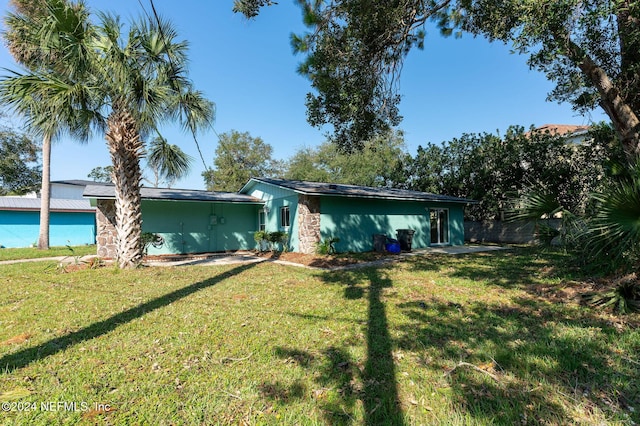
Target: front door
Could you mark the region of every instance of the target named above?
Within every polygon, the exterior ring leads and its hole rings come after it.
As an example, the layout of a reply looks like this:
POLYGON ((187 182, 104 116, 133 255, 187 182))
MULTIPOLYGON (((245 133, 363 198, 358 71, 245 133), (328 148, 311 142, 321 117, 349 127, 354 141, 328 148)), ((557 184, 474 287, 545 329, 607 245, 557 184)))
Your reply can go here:
POLYGON ((448 209, 430 209, 430 236, 431 234, 430 243, 433 245, 441 245, 449 243, 449 226, 448 209))

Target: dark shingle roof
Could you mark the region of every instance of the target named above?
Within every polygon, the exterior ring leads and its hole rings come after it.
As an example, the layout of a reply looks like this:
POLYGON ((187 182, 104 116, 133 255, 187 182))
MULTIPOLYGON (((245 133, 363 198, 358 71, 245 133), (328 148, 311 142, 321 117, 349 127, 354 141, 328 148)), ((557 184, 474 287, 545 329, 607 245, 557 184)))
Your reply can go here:
MULTIPOLYGON (((216 202, 239 203, 249 203, 264 204, 261 200, 248 195, 236 193, 222 192, 214 192, 199 190, 171 189, 169 188, 155 188, 141 187, 141 195, 143 199, 154 200, 181 201, 203 201, 216 202)), ((112 185, 88 185, 85 189, 83 194, 84 198, 115 199, 115 187, 112 185)))
POLYGON ((352 185, 290 180, 267 178, 252 178, 252 180, 278 186, 289 189, 302 194, 309 195, 337 196, 359 198, 367 198, 388 199, 410 201, 426 201, 439 202, 462 203, 477 203, 477 201, 463 198, 448 196, 416 191, 391 188, 378 188, 352 185))
MULTIPOLYGON (((39 211, 41 206, 41 198, 13 197, 0 197, 0 210, 34 211, 39 211)), ((91 212, 95 211, 95 207, 91 207, 89 200, 67 199, 56 199, 52 198, 50 201, 50 210, 53 212, 91 212)))
POLYGON ((102 186, 109 185, 113 185, 110 183, 98 182, 87 180, 80 180, 74 179, 76 180, 62 180, 52 181, 49 183, 54 184, 62 184, 78 186, 98 185, 102 186))

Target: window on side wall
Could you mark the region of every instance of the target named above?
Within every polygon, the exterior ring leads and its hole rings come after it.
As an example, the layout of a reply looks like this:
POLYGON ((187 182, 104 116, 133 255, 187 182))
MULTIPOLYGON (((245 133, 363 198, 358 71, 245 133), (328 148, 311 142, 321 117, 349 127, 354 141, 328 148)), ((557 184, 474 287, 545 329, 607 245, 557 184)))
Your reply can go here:
POLYGON ((259 227, 258 230, 260 231, 264 231, 266 228, 266 214, 265 210, 260 210, 258 216, 259 227))
POLYGON ((280 224, 282 228, 288 229, 290 225, 290 210, 288 206, 285 206, 280 209, 280 224))

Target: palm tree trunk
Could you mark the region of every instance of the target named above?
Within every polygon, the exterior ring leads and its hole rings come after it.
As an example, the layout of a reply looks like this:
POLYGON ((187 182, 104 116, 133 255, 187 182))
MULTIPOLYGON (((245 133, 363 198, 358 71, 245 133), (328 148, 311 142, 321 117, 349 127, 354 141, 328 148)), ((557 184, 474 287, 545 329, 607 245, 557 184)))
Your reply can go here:
POLYGON ((106 136, 112 161, 113 169, 112 179, 115 185, 116 228, 117 240, 116 258, 120 268, 135 268, 141 263, 143 251, 141 240, 141 228, 142 224, 141 211, 141 197, 140 193, 141 179, 140 159, 143 154, 143 146, 135 119, 126 111, 114 110, 108 120, 108 128, 106 136))
POLYGON ((50 167, 51 145, 51 135, 45 134, 42 145, 42 171, 40 221, 38 244, 38 249, 43 250, 49 250, 49 244, 50 212, 50 167))

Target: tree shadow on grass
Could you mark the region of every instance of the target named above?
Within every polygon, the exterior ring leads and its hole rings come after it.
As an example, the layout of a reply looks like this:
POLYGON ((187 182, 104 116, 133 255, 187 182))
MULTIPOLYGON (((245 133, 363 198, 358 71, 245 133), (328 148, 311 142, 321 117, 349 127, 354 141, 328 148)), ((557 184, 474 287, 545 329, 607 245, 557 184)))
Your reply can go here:
POLYGON ((317 367, 320 362, 321 375, 315 379, 320 388, 330 388, 338 390, 327 397, 316 395, 321 402, 325 419, 328 424, 346 425, 353 423, 353 416, 357 401, 361 400, 364 410, 364 424, 369 425, 403 425, 404 421, 402 408, 399 400, 393 354, 393 344, 390 334, 385 304, 382 300, 383 291, 392 285, 383 268, 365 268, 360 270, 321 273, 320 278, 325 282, 344 286, 344 297, 351 300, 366 298, 368 302, 367 319, 365 324, 367 349, 366 361, 363 366, 359 366, 344 348, 332 346, 324 350, 321 357, 291 348, 277 348, 277 354, 281 357, 294 359, 299 365, 306 367, 312 364, 317 367))
MULTIPOLYGON (((628 406, 640 406, 640 388, 635 379, 640 373, 637 363, 620 361, 623 355, 612 353, 616 340, 629 338, 620 331, 616 321, 580 308, 574 303, 568 303, 571 296, 561 297, 568 280, 581 278, 581 271, 571 268, 571 255, 560 251, 548 251, 541 255, 538 248, 523 248, 508 252, 495 252, 456 256, 428 256, 411 259, 409 269, 417 272, 432 271, 444 277, 474 281, 484 286, 524 291, 510 298, 508 304, 473 301, 462 304, 448 302, 445 296, 404 302, 397 305, 411 322, 401 327, 402 336, 397 343, 400 348, 418 353, 432 353, 433 358, 448 360, 448 365, 426 365, 438 372, 462 361, 477 365, 496 363, 501 381, 495 381, 486 374, 467 368, 456 369, 449 377, 454 397, 475 419, 506 424, 533 422, 547 424, 562 424, 576 422, 574 409, 578 406, 587 420, 593 411, 602 411, 623 418, 628 406), (534 383, 546 384, 538 387, 534 383)), ((637 422, 640 418, 637 411, 630 416, 637 422)))
POLYGON ((360 299, 366 296, 368 304, 366 330, 367 358, 361 375, 362 389, 360 397, 364 405, 365 425, 404 425, 403 413, 398 392, 395 367, 393 356, 393 344, 390 333, 386 307, 382 299, 384 289, 392 287, 392 280, 387 276, 385 267, 379 267, 340 272, 326 272, 319 277, 325 282, 344 286, 344 298, 349 299, 360 299))
POLYGON ((407 260, 410 270, 418 272, 432 271, 445 274, 449 277, 479 282, 510 289, 515 288, 521 288, 529 291, 549 278, 557 278, 569 280, 578 279, 583 276, 580 270, 575 267, 571 267, 572 259, 571 255, 560 250, 546 250, 541 257, 539 247, 521 247, 505 251, 497 251, 451 255, 447 254, 431 254, 413 257, 407 260))
MULTIPOLYGON (((313 370, 319 373, 313 377, 317 387, 312 390, 313 397, 322 409, 322 414, 326 423, 333 425, 348 425, 352 423, 356 402, 360 395, 360 390, 354 378, 360 376, 360 370, 347 351, 341 348, 332 346, 322 351, 321 354, 315 354, 305 351, 282 347, 276 347, 276 355, 285 360, 291 360, 303 368, 313 370)), ((297 382, 287 387, 283 387, 279 382, 261 385, 260 390, 262 394, 270 399, 285 403, 290 402, 289 396, 293 395, 298 398, 302 398, 304 391, 304 386, 297 382), (277 388, 277 392, 272 391, 277 388)))
POLYGON ((9 373, 17 369, 23 368, 34 362, 56 354, 79 343, 104 335, 125 324, 150 312, 159 309, 199 291, 215 285, 234 276, 238 275, 255 266, 255 264, 244 264, 209 279, 192 284, 126 310, 101 321, 92 324, 74 332, 50 340, 33 347, 26 348, 16 352, 8 354, 0 358, 0 372, 9 373))
POLYGON ((605 418, 624 423, 629 419, 639 422, 640 388, 636 379, 640 374, 635 355, 625 362, 626 354, 615 351, 628 347, 634 355, 640 349, 632 331, 621 334, 615 323, 573 304, 551 303, 535 294, 536 287, 549 282, 542 268, 552 268, 557 260, 546 262, 531 251, 525 251, 521 259, 500 253, 480 256, 482 261, 462 261, 456 256, 430 256, 413 260, 407 267, 410 271, 432 270, 449 277, 458 277, 481 283, 493 292, 501 292, 500 288, 524 290, 502 298, 452 303, 445 295, 426 298, 414 293, 385 300, 382 296, 385 289, 391 287, 392 281, 384 267, 321 274, 319 278, 328 283, 342 286, 345 299, 366 299, 368 303, 366 327, 367 355, 365 365, 359 366, 349 357, 348 351, 333 347, 319 356, 284 348, 280 356, 291 357, 302 366, 322 363, 320 385, 340 389, 339 398, 323 406, 327 412, 324 419, 330 424, 352 424, 357 402, 362 401, 366 424, 404 424, 403 412, 400 404, 392 349, 400 350, 415 357, 433 381, 424 386, 442 390, 456 410, 471 422, 503 424, 556 424, 587 423, 605 418), (390 338, 389 312, 405 317, 394 330, 394 339, 390 338), (616 339, 629 340, 626 345, 616 346, 616 339), (636 412, 630 412, 628 407, 636 407, 636 412))
POLYGON ((588 422, 590 413, 595 409, 615 415, 626 411, 627 407, 640 403, 640 390, 634 380, 640 372, 637 366, 629 365, 612 370, 613 356, 610 345, 620 334, 609 322, 570 307, 558 306, 525 297, 512 299, 514 307, 475 302, 462 305, 435 298, 397 304, 410 322, 400 327, 401 335, 397 342, 400 349, 425 354, 440 361, 424 366, 436 372, 451 371, 447 377, 453 400, 477 420, 494 422, 498 424, 534 423, 543 424, 567 424, 576 422, 575 413, 565 404, 580 406, 588 422), (456 367, 460 361, 477 366, 488 366, 484 372, 463 365, 456 367))

